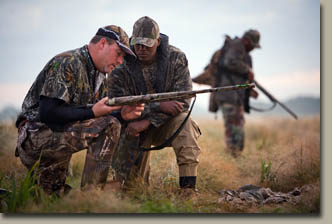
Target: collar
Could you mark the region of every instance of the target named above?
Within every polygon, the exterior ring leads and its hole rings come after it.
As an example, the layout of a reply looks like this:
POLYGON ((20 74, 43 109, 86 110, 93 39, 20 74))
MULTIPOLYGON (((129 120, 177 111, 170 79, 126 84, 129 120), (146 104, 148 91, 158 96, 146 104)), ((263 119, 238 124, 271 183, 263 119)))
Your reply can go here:
POLYGON ((82 52, 84 56, 86 59, 87 67, 89 72, 92 71, 97 71, 97 69, 88 50, 88 45, 84 45, 82 48, 82 52))

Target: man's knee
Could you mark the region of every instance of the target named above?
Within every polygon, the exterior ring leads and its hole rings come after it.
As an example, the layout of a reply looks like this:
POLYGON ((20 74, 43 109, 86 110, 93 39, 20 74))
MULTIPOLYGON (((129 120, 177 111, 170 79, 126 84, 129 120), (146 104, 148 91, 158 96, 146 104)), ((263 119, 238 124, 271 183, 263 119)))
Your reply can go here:
POLYGON ((91 119, 81 123, 81 125, 84 127, 82 132, 93 133, 97 134, 97 136, 104 135, 101 133, 105 133, 107 136, 111 137, 112 140, 116 142, 119 140, 121 129, 121 124, 116 117, 109 115, 108 116, 104 116, 96 118, 91 119))
POLYGON ((117 129, 121 129, 121 124, 117 118, 113 116, 109 116, 109 124, 112 125, 117 129))
POLYGON ((110 133, 116 141, 118 141, 120 137, 121 129, 121 124, 118 119, 112 116, 109 116, 109 119, 108 124, 110 125, 106 126, 111 129, 111 133, 110 133))
MULTIPOLYGON (((196 140, 201 134, 201 132, 198 125, 190 116, 184 125, 179 135, 180 136, 194 137, 196 140)), ((178 115, 170 120, 169 124, 168 122, 168 127, 171 129, 175 127, 175 128, 179 128, 180 126, 186 118, 188 114, 184 112, 178 115)))
POLYGON ((201 134, 200 130, 197 124, 194 120, 190 119, 188 119, 186 124, 178 135, 174 140, 172 143, 172 147, 177 151, 184 151, 182 150, 188 148, 189 150, 194 149, 199 151, 199 146, 197 140, 201 134))

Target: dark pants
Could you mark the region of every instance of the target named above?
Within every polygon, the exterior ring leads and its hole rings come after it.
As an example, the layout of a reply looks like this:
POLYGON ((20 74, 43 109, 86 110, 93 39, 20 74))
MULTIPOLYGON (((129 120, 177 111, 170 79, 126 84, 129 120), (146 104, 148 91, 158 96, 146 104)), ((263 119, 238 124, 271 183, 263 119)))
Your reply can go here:
POLYGON ((225 135, 226 145, 227 149, 231 151, 231 153, 235 155, 243 150, 244 146, 245 135, 244 130, 244 125, 245 121, 244 116, 244 107, 241 105, 223 104, 221 107, 223 114, 225 129, 225 135))

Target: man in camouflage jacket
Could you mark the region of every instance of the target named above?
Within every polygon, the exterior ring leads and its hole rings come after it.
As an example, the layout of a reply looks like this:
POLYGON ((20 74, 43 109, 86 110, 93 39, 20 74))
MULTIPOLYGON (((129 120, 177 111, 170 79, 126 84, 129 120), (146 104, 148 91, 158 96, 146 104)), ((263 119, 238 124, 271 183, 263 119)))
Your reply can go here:
POLYGON ((136 57, 129 47, 129 40, 127 34, 118 26, 110 25, 99 29, 89 44, 77 49, 62 53, 52 58, 41 71, 25 97, 22 107, 22 111, 16 123, 19 132, 15 155, 20 157, 23 164, 29 169, 39 162, 38 169, 33 171, 38 174, 41 187, 49 194, 54 193, 61 195, 69 190, 70 186, 65 184, 68 167, 72 154, 87 148, 87 155, 82 178, 81 187, 95 185, 104 186, 114 150, 118 143, 121 126, 119 121, 134 119, 140 116, 141 112, 144 108, 144 105, 122 107, 118 106, 110 107, 105 105, 108 89, 104 81, 106 74, 111 72, 117 65, 122 63, 125 52, 132 57, 136 57), (91 108, 87 104, 94 104, 91 108))
MULTIPOLYGON (((255 48, 260 48, 259 42, 260 34, 257 30, 247 30, 241 38, 237 38, 232 39, 227 35, 223 47, 214 53, 210 63, 202 74, 192 80, 197 83, 210 85, 216 87, 226 86, 251 82, 254 80, 254 74, 252 68, 252 59, 249 53, 251 51, 255 48)), ((225 137, 227 150, 235 157, 237 157, 243 149, 245 136, 244 135, 244 112, 249 112, 249 97, 251 96, 256 98, 259 94, 255 91, 251 89, 249 90, 231 91, 211 94, 210 99, 209 112, 217 112, 220 107, 222 109, 225 127, 225 137)))
MULTIPOLYGON (((114 97, 155 93, 191 90, 192 86, 191 80, 188 68, 188 63, 185 54, 177 48, 168 44, 168 36, 160 34, 158 24, 150 18, 145 16, 141 18, 134 24, 133 33, 131 40, 131 44, 138 58, 129 58, 121 65, 114 70, 109 78, 109 84, 115 88, 110 89, 109 96, 114 97)), ((141 117, 138 119, 129 123, 123 131, 121 135, 117 153, 113 158, 112 166, 117 172, 119 178, 130 183, 129 179, 134 181, 141 177, 147 183, 149 179, 150 163, 150 152, 139 152, 139 145, 148 148, 152 145, 158 145, 164 142, 175 132, 187 115, 187 111, 190 104, 190 99, 183 100, 153 103, 146 105, 141 117)), ((186 189, 195 189, 198 163, 198 157, 200 153, 200 148, 197 143, 197 139, 200 134, 199 127, 192 119, 188 119, 179 135, 175 138, 169 146, 173 147, 177 158, 177 163, 179 168, 180 186, 186 189)))

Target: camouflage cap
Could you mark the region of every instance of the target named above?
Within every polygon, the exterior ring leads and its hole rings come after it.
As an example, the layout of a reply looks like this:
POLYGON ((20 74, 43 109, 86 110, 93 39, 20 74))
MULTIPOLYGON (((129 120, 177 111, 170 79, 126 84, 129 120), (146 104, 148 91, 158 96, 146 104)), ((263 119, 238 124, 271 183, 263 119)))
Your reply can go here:
POLYGON ((140 44, 144 45, 148 47, 152 47, 160 36, 160 33, 158 24, 152 19, 149 17, 146 16, 142 17, 136 21, 133 27, 133 31, 130 45, 140 44))
POLYGON ((260 33, 256 30, 251 29, 247 31, 246 31, 243 36, 244 37, 248 39, 254 47, 255 48, 261 48, 260 44, 259 43, 260 37, 260 33))
POLYGON ((119 47, 126 53, 135 57, 136 57, 135 53, 130 49, 129 40, 128 36, 124 30, 121 27, 113 25, 109 25, 98 29, 96 35, 98 35, 110 38, 111 39, 115 40, 119 47))

